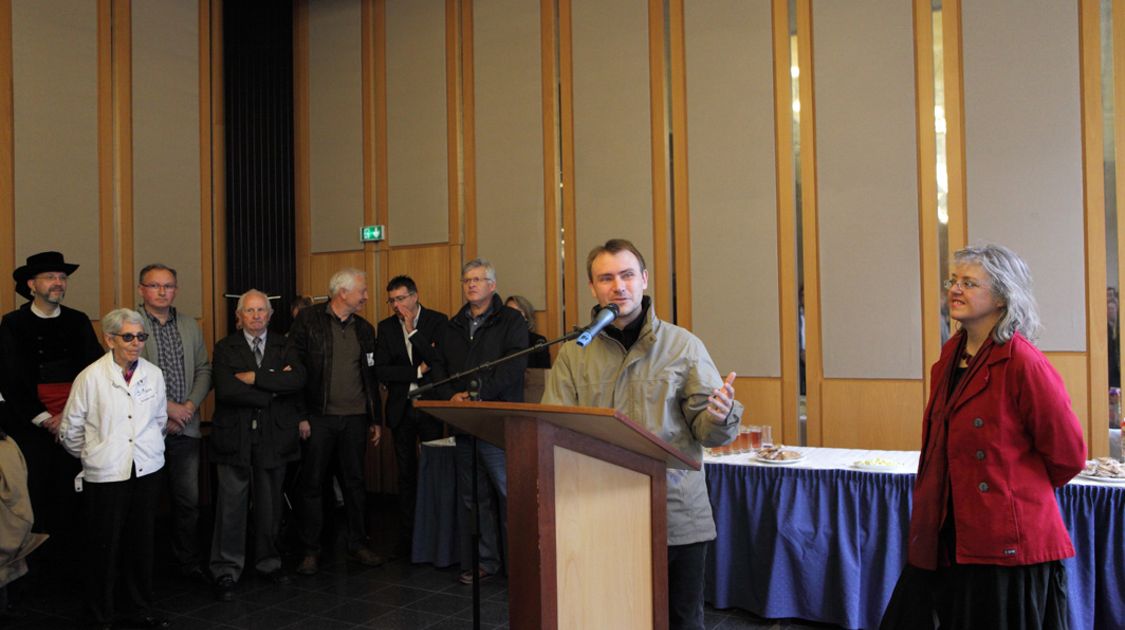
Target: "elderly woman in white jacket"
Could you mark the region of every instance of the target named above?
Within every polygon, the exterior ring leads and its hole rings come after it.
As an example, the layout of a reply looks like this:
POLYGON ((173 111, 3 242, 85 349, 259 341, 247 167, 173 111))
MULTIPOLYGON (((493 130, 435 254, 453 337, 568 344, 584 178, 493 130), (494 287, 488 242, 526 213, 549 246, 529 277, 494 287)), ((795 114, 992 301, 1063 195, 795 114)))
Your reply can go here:
POLYGON ((120 574, 125 618, 124 626, 157 628, 170 626, 169 622, 151 614, 154 520, 159 496, 160 472, 164 465, 164 431, 167 420, 165 385, 161 369, 139 356, 146 339, 140 314, 131 309, 117 309, 102 317, 104 340, 110 351, 79 374, 74 383, 63 416, 58 437, 67 451, 81 459, 83 470, 75 485, 83 494, 83 523, 88 535, 87 554, 84 565, 89 619, 97 627, 110 627, 114 622, 114 577, 120 574))

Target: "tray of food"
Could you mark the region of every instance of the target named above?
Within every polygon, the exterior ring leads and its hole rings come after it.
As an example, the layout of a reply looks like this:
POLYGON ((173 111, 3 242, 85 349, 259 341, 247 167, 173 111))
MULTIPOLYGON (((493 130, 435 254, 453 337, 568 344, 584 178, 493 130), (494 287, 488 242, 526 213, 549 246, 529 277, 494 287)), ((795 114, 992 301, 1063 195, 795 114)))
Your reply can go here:
POLYGON ((852 463, 852 467, 862 471, 883 472, 894 470, 902 465, 898 462, 878 457, 855 461, 852 463))
POLYGON ((775 446, 764 447, 751 455, 751 460, 759 463, 771 465, 788 465, 795 464, 804 460, 806 455, 798 451, 787 448, 783 445, 773 445, 775 446))
POLYGON ((1078 474, 1080 478, 1107 483, 1125 484, 1125 465, 1115 459, 1107 457, 1101 457, 1094 460, 1088 461, 1085 469, 1078 474))

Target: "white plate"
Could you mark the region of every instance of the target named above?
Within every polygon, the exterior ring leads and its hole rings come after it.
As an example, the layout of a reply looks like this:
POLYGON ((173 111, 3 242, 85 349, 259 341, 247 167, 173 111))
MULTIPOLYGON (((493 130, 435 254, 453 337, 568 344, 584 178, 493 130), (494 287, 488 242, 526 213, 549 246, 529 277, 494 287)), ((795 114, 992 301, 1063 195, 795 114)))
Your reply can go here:
POLYGON ((1083 479, 1093 481, 1111 484, 1125 484, 1125 478, 1119 477, 1106 477, 1091 475, 1084 471, 1077 475, 1083 479))
POLYGON ((858 470, 874 472, 886 472, 896 470, 902 467, 902 465, 898 463, 887 464, 883 465, 863 464, 857 461, 858 462, 853 462, 852 467, 858 470))
POLYGON ((774 460, 759 458, 755 452, 750 455, 751 461, 767 465, 775 465, 779 466, 790 465, 802 462, 806 459, 806 455, 802 453, 799 458, 780 460, 774 460))

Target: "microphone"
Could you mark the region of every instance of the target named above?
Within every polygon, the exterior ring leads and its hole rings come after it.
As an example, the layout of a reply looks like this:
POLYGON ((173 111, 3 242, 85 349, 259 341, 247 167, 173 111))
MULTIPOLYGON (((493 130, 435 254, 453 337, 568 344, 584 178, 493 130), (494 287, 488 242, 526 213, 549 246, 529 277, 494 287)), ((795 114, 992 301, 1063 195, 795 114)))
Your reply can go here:
POLYGON ((592 341, 597 334, 616 319, 619 313, 619 307, 615 304, 610 304, 600 309, 594 320, 577 339, 577 343, 579 347, 585 347, 592 341))

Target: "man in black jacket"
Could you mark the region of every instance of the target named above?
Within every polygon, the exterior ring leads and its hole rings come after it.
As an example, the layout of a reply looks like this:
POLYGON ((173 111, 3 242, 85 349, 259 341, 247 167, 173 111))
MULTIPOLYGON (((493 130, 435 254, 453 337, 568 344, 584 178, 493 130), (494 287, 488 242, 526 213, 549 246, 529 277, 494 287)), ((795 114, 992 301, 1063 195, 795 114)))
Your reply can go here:
POLYGON ((375 362, 377 379, 387 386, 386 418, 393 435, 397 467, 400 511, 400 532, 396 553, 404 557, 409 553, 414 521, 418 459, 417 454, 418 442, 441 438, 442 424, 432 417, 415 410, 408 397, 409 392, 430 382, 431 368, 422 356, 431 351, 435 334, 448 320, 446 315, 421 307, 415 282, 409 276, 401 275, 391 279, 387 286, 388 304, 394 313, 378 323, 375 362))
POLYGON ((231 601, 233 589, 245 566, 247 517, 253 493, 255 570, 276 583, 287 583, 277 542, 282 510, 282 487, 287 463, 300 458, 297 400, 305 383, 306 373, 294 348, 288 345, 283 336, 269 334, 268 325, 272 312, 268 297, 260 291, 250 290, 239 298, 235 314, 242 328, 215 345, 213 368, 216 404, 209 443, 211 460, 217 464, 218 487, 210 564, 218 600, 231 601))
MULTIPOLYGON (((467 303, 446 325, 437 338, 436 348, 440 356, 433 367, 433 380, 438 381, 445 377, 527 348, 528 342, 528 327, 519 312, 505 306, 496 292, 496 275, 494 267, 487 260, 475 259, 465 264, 462 271, 463 294, 467 303)), ((462 583, 471 584, 474 572, 482 579, 488 579, 501 570, 496 519, 489 479, 499 494, 500 513, 506 515, 506 459, 500 447, 476 439, 478 459, 478 488, 480 523, 480 566, 472 567, 468 525, 472 508, 472 440, 461 434, 457 439, 456 456, 460 496, 465 516, 462 520, 462 583)), ((524 374, 528 359, 524 356, 438 389, 439 398, 457 401, 469 401, 474 393, 479 400, 522 402, 524 374)))
POLYGON ((50 533, 52 537, 43 550, 46 562, 42 566, 58 571, 78 553, 78 503, 73 480, 81 470, 81 464, 57 443, 61 415, 74 380, 81 371, 105 353, 86 314, 63 305, 69 278, 79 267, 66 261, 61 253, 50 251, 32 255, 13 274, 16 292, 29 301, 17 309, 4 315, 0 325, 0 393, 9 409, 9 416, 2 428, 14 439, 24 453, 28 469, 28 489, 35 517, 34 531, 50 533))
POLYGON ((298 574, 311 575, 319 570, 320 538, 323 522, 321 495, 326 473, 334 460, 339 469, 347 519, 347 546, 349 559, 367 566, 380 566, 385 560, 368 549, 364 513, 365 498, 364 465, 367 442, 377 446, 381 436, 381 410, 374 364, 376 338, 374 327, 358 313, 366 303, 368 297, 365 272, 347 267, 335 273, 329 281, 330 300, 326 306, 311 306, 301 311, 290 333, 291 341, 307 371, 307 382, 298 405, 301 413, 300 436, 308 441, 299 481, 299 532, 304 555, 297 569, 298 574))

